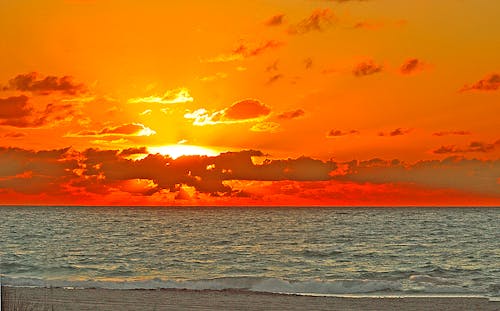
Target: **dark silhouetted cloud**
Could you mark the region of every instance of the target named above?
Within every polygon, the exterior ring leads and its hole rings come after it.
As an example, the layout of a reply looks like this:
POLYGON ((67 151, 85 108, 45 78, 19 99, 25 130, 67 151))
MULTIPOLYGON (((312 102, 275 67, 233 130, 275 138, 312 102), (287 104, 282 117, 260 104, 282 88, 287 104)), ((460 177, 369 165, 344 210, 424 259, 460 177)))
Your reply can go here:
POLYGON ((336 22, 336 18, 334 14, 330 9, 326 8, 327 9, 317 9, 311 13, 311 15, 294 25, 291 25, 288 32, 295 35, 304 34, 308 33, 312 31, 323 31, 332 25, 336 22))
POLYGON ((425 65, 422 61, 416 58, 406 60, 401 66, 400 69, 401 74, 403 74, 408 75, 424 69, 425 65))
POLYGON ((389 137, 400 136, 408 134, 412 131, 412 129, 408 129, 398 128, 394 130, 389 132, 379 132, 378 136, 384 136, 389 137))
POLYGON ((352 72, 357 77, 361 77, 375 74, 380 72, 383 70, 383 66, 375 63, 373 60, 369 60, 360 63, 355 66, 352 72))
POLYGON ((42 110, 35 110, 33 106, 30 102, 30 98, 24 95, 14 96, 2 99, 0 97, 0 125, 5 125, 22 128, 32 128, 55 125, 60 122, 71 119, 78 113, 72 103, 62 104, 49 104, 42 110))
POLYGON ((471 142, 468 146, 464 147, 459 147, 455 145, 450 145, 442 146, 437 149, 433 150, 433 154, 458 154, 474 152, 483 153, 491 152, 495 150, 500 144, 500 140, 493 143, 488 143, 477 141, 471 142))
POLYGON ((433 136, 437 136, 439 137, 443 136, 458 135, 471 135, 471 132, 462 130, 457 130, 459 131, 442 131, 433 133, 433 136))
POLYGON ((89 136, 150 136, 156 134, 156 132, 148 127, 142 124, 138 123, 127 123, 129 124, 124 124, 117 126, 104 128, 98 131, 87 130, 81 131, 75 134, 68 134, 68 136, 82 136, 86 137, 89 136))
POLYGON ((271 17, 267 20, 266 19, 265 25, 270 26, 278 26, 283 24, 285 15, 283 14, 277 14, 271 17))
POLYGON ((287 120, 299 118, 305 115, 305 111, 302 109, 297 109, 295 110, 289 111, 281 113, 276 116, 277 119, 283 120, 287 120))
POLYGON ((466 85, 460 90, 461 92, 477 90, 475 91, 495 91, 499 89, 500 87, 500 74, 493 73, 471 85, 466 85))
POLYGON ((357 135, 361 133, 357 130, 341 131, 342 130, 333 129, 328 132, 327 137, 337 137, 349 135, 357 135))
POLYGON ((84 84, 75 83, 70 75, 61 77, 53 76, 47 76, 43 78, 36 72, 25 74, 20 74, 9 81, 9 87, 6 89, 22 91, 27 91, 43 95, 47 95, 55 92, 59 92, 70 95, 74 95, 86 92, 87 90, 84 84))

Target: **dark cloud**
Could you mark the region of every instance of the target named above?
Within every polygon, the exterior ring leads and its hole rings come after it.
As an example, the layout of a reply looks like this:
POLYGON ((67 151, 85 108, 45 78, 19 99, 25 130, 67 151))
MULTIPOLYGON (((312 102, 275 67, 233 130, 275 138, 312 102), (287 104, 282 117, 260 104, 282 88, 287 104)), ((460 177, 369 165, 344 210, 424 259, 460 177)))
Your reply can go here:
MULTIPOLYGON (((247 197, 252 195, 233 186, 235 181, 270 181, 272 185, 281 185, 273 182, 287 181, 287 186, 268 195, 288 193, 300 195, 305 188, 324 189, 324 182, 336 181, 351 184, 349 188, 354 189, 368 183, 390 185, 403 184, 440 189, 448 189, 499 196, 498 177, 500 173, 500 161, 491 161, 469 160, 455 157, 437 161, 421 161, 411 164, 395 160, 374 159, 366 161, 355 161, 340 163, 318 160, 307 157, 292 159, 273 160, 267 159, 260 164, 255 164, 252 158, 265 156, 262 152, 251 150, 223 153, 217 156, 183 156, 175 159, 157 154, 150 154, 140 159, 130 159, 127 155, 145 151, 143 149, 107 150, 88 149, 80 152, 68 148, 56 150, 38 151, 0 147, 0 196, 7 191, 28 194, 63 195, 68 197, 83 196, 90 194, 107 194, 118 190, 134 195, 150 196, 156 193, 172 192, 180 199, 189 199, 193 194, 188 188, 198 193, 213 196, 247 197), (291 182, 307 182, 300 187, 293 187, 291 182)), ((402 193, 394 192, 396 196, 402 193)))
POLYGON ((272 84, 276 82, 284 77, 282 74, 277 74, 272 76, 267 80, 266 84, 268 85, 272 84))
POLYGON ((422 70, 425 66, 425 64, 420 60, 416 58, 406 60, 401 66, 400 69, 401 74, 403 74, 408 75, 416 72, 422 70))
POLYGON ((495 91, 499 89, 500 87, 500 74, 493 73, 471 85, 466 85, 460 90, 461 92, 477 90, 475 91, 495 91))
POLYGON ((242 44, 235 49, 233 50, 233 54, 240 55, 246 58, 260 55, 261 54, 268 50, 272 50, 280 47, 284 44, 283 43, 278 41, 272 40, 267 40, 269 41, 264 42, 256 47, 251 47, 245 44, 242 44))
POLYGON ((3 137, 8 138, 16 138, 25 137, 26 135, 25 133, 17 132, 8 132, 3 135, 3 137))
POLYGON ((313 62, 312 58, 306 58, 304 61, 304 65, 306 69, 311 69, 313 66, 313 62))
POLYGON ((440 161, 436 160, 419 161, 413 164, 407 164, 397 160, 387 161, 379 159, 375 159, 361 162, 355 161, 344 163, 345 167, 344 174, 335 177, 336 179, 361 183, 366 182, 385 184, 388 183, 406 183, 433 188, 453 189, 470 193, 479 193, 500 196, 500 187, 498 187, 498 176, 500 176, 500 161, 496 160, 490 161, 484 161, 473 159, 467 159, 452 157, 440 161))
POLYGON ((270 26, 278 26, 283 24, 285 15, 283 14, 278 14, 269 18, 265 23, 265 25, 270 26))
POLYGON ((334 14, 330 9, 326 8, 327 9, 317 9, 311 13, 311 15, 294 25, 290 26, 288 32, 295 35, 304 34, 308 33, 312 31, 323 31, 332 25, 336 22, 336 18, 334 14))
POLYGON ((495 151, 496 147, 500 146, 500 140, 493 143, 488 143, 476 141, 472 142, 466 147, 460 147, 453 145, 442 146, 437 149, 433 150, 433 154, 458 154, 474 152, 485 153, 495 151))
POLYGON ((72 104, 56 104, 50 103, 42 110, 35 110, 30 101, 30 98, 24 95, 14 96, 2 99, 0 97, 0 125, 4 125, 22 128, 49 126, 65 120, 71 119, 78 113, 72 104))
POLYGON ((136 148, 130 148, 120 151, 119 155, 124 157, 134 155, 144 154, 148 154, 148 151, 146 147, 140 147, 136 148))
POLYGON ((17 119, 26 117, 32 114, 33 109, 29 103, 29 98, 23 94, 19 96, 14 96, 6 98, 0 98, 0 119, 17 119))
POLYGON ((357 77, 361 77, 378 73, 382 71, 383 70, 383 66, 375 63, 373 60, 369 60, 360 63, 355 66, 353 70, 353 74, 357 77))
POLYGON ((297 109, 295 110, 289 111, 278 114, 276 117, 281 120, 288 120, 292 119, 299 118, 305 115, 305 111, 302 109, 297 109))
POLYGON ((412 129, 408 129, 398 128, 394 130, 389 132, 379 132, 378 136, 385 136, 389 137, 400 136, 408 134, 412 131, 412 129))
POLYGON ((65 186, 70 180, 76 176, 74 170, 78 169, 78 164, 76 160, 69 157, 69 148, 45 151, 35 151, 13 148, 0 147, 0 188, 13 190, 19 193, 28 194, 36 194, 40 193, 51 194, 56 194, 67 193, 65 186))
POLYGON ((10 80, 8 89, 22 91, 27 91, 43 95, 47 95, 56 92, 60 92, 64 94, 73 95, 86 92, 86 87, 82 84, 75 83, 70 75, 61 77, 53 76, 47 76, 43 78, 36 72, 26 74, 21 74, 10 80))
POLYGON ((439 137, 443 136, 456 135, 471 135, 471 132, 462 130, 458 130, 460 131, 442 131, 433 133, 433 136, 437 136, 439 137))
POLYGON ((356 135, 361 133, 357 130, 343 131, 335 129, 333 129, 328 132, 327 137, 337 137, 349 135, 356 135))
POLYGON ((126 136, 150 136, 156 134, 156 132, 142 124, 138 123, 127 123, 129 124, 124 124, 116 126, 110 127, 106 127, 98 131, 87 130, 81 131, 75 134, 69 134, 69 136, 112 136, 116 135, 121 136, 121 135, 126 136))

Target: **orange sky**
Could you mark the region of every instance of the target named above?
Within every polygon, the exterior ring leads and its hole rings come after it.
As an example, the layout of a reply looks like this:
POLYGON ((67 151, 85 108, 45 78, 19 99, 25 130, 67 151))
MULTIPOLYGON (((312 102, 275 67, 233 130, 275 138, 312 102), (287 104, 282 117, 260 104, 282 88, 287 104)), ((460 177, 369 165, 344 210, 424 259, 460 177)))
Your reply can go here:
POLYGON ((499 19, 500 3, 488 0, 401 1, 397 0, 281 0, 235 1, 85 0, 24 0, 0 1, 0 204, 254 205, 500 205, 500 58, 499 19))

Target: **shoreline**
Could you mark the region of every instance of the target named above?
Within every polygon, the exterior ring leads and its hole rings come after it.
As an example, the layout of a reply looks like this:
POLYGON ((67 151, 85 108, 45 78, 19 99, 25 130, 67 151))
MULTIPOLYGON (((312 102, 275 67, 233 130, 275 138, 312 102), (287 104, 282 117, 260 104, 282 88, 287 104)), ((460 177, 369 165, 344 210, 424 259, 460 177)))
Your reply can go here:
POLYGON ((223 310, 227 309, 236 310, 384 310, 500 310, 500 301, 490 300, 486 297, 434 296, 378 296, 374 297, 360 296, 317 296, 297 294, 282 294, 241 290, 201 290, 179 289, 104 289, 94 288, 80 289, 2 286, 3 304, 18 303, 24 303, 36 307, 41 310, 111 310, 223 310))

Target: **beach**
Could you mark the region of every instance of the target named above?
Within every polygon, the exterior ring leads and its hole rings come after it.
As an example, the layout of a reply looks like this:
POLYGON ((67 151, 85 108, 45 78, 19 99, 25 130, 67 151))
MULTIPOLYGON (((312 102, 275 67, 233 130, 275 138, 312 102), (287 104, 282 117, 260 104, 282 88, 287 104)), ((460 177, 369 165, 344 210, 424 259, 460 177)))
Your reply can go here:
POLYGON ((20 301, 35 308, 31 310, 65 310, 69 311, 76 310, 228 310, 444 310, 500 310, 500 301, 490 301, 485 298, 447 297, 366 298, 315 297, 311 296, 288 295, 232 290, 217 291, 213 290, 178 290, 173 289, 161 290, 130 290, 96 289, 33 288, 21 287, 4 287, 4 305, 15 304, 20 301))

